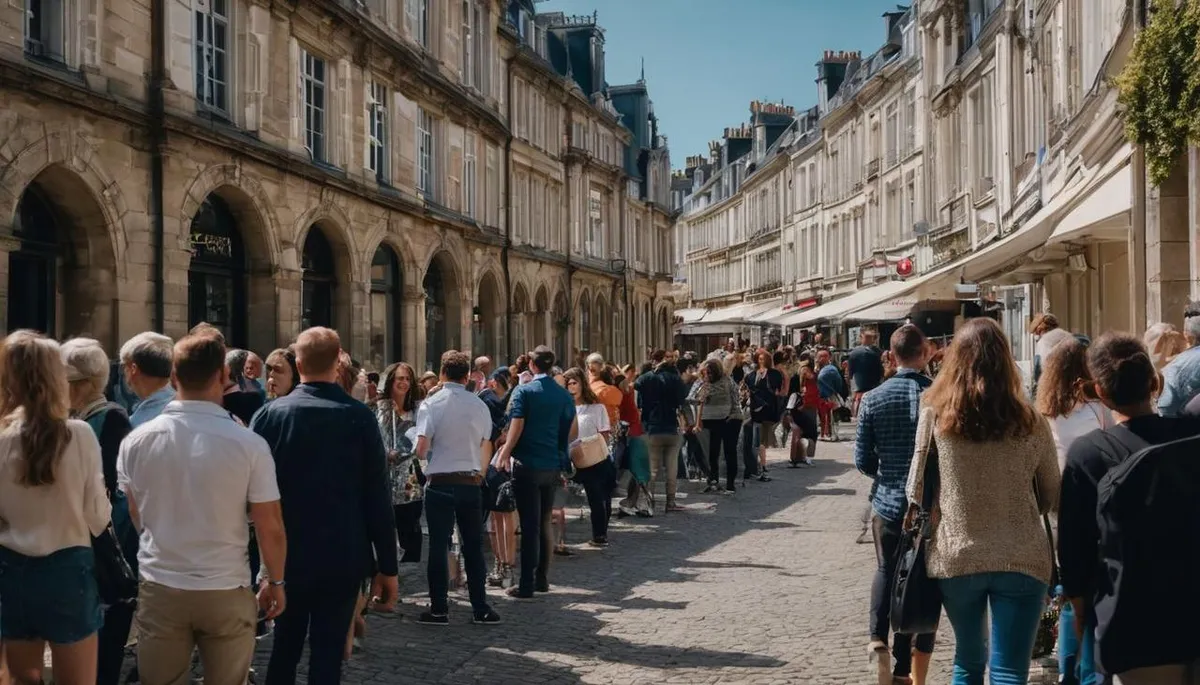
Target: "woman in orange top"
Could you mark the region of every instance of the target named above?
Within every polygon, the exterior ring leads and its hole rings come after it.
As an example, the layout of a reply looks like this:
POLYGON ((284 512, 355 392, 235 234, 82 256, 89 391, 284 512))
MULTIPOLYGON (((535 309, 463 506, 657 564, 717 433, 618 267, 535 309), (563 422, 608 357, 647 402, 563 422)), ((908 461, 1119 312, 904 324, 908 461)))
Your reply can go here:
POLYGON ((605 408, 609 418, 610 426, 616 427, 620 419, 620 408, 623 397, 621 390, 616 387, 615 377, 610 366, 606 365, 602 356, 594 352, 587 359, 589 386, 600 402, 605 408))

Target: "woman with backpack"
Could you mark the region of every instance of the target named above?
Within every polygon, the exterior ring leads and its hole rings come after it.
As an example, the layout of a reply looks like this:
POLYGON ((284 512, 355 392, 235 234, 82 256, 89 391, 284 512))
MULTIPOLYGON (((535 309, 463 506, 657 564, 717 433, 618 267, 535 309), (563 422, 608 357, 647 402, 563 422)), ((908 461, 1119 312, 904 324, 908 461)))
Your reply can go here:
MULTIPOLYGON (((132 430, 128 416, 123 407, 105 398, 104 391, 108 378, 108 358, 100 343, 94 339, 76 338, 62 343, 61 354, 67 370, 71 416, 86 422, 92 429, 100 445, 102 470, 106 490, 113 509, 113 524, 122 545, 123 554, 133 570, 137 569, 138 535, 129 516, 127 504, 117 488, 117 458, 121 442, 132 430)), ((98 635, 98 654, 97 685, 116 685, 119 681, 134 612, 134 605, 121 603, 106 607, 102 626, 98 635)))
POLYGON ((1025 401, 1021 377, 1006 337, 995 320, 979 318, 968 321, 957 333, 938 377, 923 396, 907 490, 908 502, 922 503, 926 485, 933 488, 933 535, 927 546, 927 575, 938 580, 945 611, 955 632, 954 685, 979 685, 990 667, 992 685, 1011 685, 1027 683, 1031 655, 1052 574, 1052 548, 1041 517, 1051 511, 1057 501, 1060 479, 1049 423, 1025 401), (990 608, 991 630, 984 624, 990 608))
MULTIPOLYGON (((1088 364, 1097 396, 1111 412, 1113 425, 1078 438, 1068 449, 1063 475, 1058 528, 1058 547, 1064 597, 1073 605, 1076 635, 1094 635, 1099 660, 1115 677, 1116 685, 1155 685, 1161 683, 1193 683, 1200 672, 1200 644, 1196 637, 1194 606, 1187 580, 1173 586, 1140 587, 1125 581, 1120 585, 1100 559, 1122 551, 1121 530, 1107 531, 1116 537, 1102 547, 1100 519, 1105 513, 1105 497, 1115 494, 1114 481, 1104 478, 1142 450, 1200 435, 1200 425, 1194 417, 1160 417, 1154 399, 1159 379, 1152 356, 1140 339, 1126 333, 1106 333, 1088 349, 1088 364), (1172 592, 1190 598, 1184 605, 1167 609, 1151 597, 1165 596, 1172 603, 1172 592)), ((1168 540, 1152 540, 1177 546, 1165 554, 1194 555, 1188 544, 1194 533, 1188 521, 1166 522, 1168 540)), ((1134 492, 1139 512, 1148 510, 1152 485, 1144 480, 1118 485, 1146 490, 1134 492)), ((1143 563, 1181 570, 1184 566, 1160 559, 1143 558, 1143 563)), ((1197 448, 1185 445, 1184 461, 1190 461, 1197 448)), ((1195 487, 1186 477, 1170 487, 1195 487)), ((1159 453, 1151 455, 1164 462, 1174 455, 1159 453)), ((1116 564, 1126 572, 1135 571, 1129 564, 1116 564)), ((1135 572, 1129 578, 1140 578, 1144 584, 1146 576, 1135 572)))
POLYGON ((0 604, 3 608, 0 633, 11 672, 26 682, 38 682, 42 677, 45 645, 50 645, 55 683, 62 685, 90 685, 97 680, 97 635, 102 617, 91 538, 104 532, 109 524, 112 510, 104 484, 100 445, 88 423, 69 418, 70 402, 66 369, 58 343, 31 331, 21 330, 8 335, 0 345, 0 520, 6 521, 0 532, 0 604))

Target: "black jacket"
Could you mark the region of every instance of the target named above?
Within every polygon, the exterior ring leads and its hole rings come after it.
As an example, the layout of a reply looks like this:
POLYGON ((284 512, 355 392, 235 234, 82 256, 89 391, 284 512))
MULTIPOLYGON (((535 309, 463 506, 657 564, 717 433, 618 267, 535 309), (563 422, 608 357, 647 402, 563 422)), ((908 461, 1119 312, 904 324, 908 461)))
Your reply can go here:
POLYGON ((332 383, 301 383, 288 395, 265 405, 253 418, 250 427, 267 441, 274 456, 288 546, 286 577, 290 584, 300 584, 360 580, 377 571, 386 575, 398 575, 397 544, 386 467, 386 454, 376 419, 369 408, 332 383))

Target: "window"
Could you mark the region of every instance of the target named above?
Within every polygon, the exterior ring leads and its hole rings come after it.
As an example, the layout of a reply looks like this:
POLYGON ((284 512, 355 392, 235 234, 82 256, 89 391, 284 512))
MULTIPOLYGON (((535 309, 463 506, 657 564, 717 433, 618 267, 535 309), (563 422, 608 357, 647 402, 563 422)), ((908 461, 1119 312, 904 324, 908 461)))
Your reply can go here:
POLYGON ((463 213, 472 218, 476 218, 477 172, 476 139, 474 134, 468 132, 465 137, 463 164, 463 197, 462 201, 463 213))
POLYGON ((387 126, 387 90, 385 86, 377 82, 373 82, 369 85, 366 118, 367 125, 368 153, 367 166, 375 175, 376 180, 381 183, 386 182, 388 177, 387 126))
POLYGON ((302 72, 305 118, 306 147, 314 161, 322 162, 326 161, 326 61, 303 49, 302 54, 303 68, 302 72))
POLYGON ((484 66, 487 62, 487 46, 486 42, 488 21, 483 8, 477 5, 472 5, 472 25, 473 29, 472 36, 472 48, 473 60, 472 64, 474 71, 471 84, 478 90, 484 91, 486 82, 484 66))
POLYGON ((424 194, 427 198, 432 199, 434 191, 433 176, 434 170, 433 141, 433 118, 423 109, 418 109, 417 132, 418 165, 417 184, 417 190, 424 194))
POLYGON ((476 72, 475 62, 477 58, 476 47, 474 40, 475 27, 474 22, 476 18, 473 3, 469 0, 462 0, 462 21, 460 42, 462 61, 460 69, 462 83, 469 87, 478 87, 479 83, 475 82, 476 72))
POLYGON ((228 90, 229 56, 228 52, 229 24, 227 0, 195 0, 195 34, 194 38, 195 58, 196 97, 199 103, 206 108, 219 113, 229 113, 228 90))
POLYGON ((61 0, 26 0, 25 52, 31 56, 63 62, 65 53, 64 38, 64 10, 61 0))
POLYGON ((408 33, 411 38, 423 47, 428 48, 429 44, 428 5, 430 0, 405 0, 405 22, 408 33))

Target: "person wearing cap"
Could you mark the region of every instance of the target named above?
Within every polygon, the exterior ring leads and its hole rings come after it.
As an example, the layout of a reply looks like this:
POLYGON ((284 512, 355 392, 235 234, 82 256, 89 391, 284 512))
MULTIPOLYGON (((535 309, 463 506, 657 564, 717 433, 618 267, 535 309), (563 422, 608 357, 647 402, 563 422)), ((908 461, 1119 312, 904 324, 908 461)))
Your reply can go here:
POLYGON ((587 370, 590 388, 604 407, 608 416, 610 426, 616 427, 620 419, 620 408, 623 396, 621 392, 616 386, 614 375, 611 368, 606 366, 604 358, 599 353, 591 353, 587 359, 587 370))

